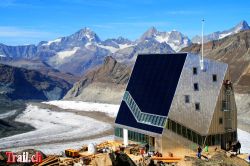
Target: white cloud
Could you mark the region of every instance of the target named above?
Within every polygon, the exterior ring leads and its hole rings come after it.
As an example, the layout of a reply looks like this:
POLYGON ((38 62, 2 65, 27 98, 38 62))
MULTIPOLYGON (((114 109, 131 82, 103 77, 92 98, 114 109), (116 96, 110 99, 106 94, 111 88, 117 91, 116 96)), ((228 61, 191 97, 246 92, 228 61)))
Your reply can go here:
POLYGON ((0 37, 22 37, 35 38, 46 37, 51 36, 51 33, 49 32, 42 31, 31 29, 25 29, 17 27, 7 26, 0 26, 0 37))

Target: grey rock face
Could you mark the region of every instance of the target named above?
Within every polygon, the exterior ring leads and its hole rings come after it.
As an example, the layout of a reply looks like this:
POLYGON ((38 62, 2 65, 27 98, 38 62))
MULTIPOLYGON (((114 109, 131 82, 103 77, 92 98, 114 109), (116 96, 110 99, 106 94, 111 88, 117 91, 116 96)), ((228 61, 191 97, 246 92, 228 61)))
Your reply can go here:
POLYGON ((15 46, 8 46, 0 43, 0 55, 1 55, 0 57, 11 58, 17 58, 15 59, 22 58, 31 58, 35 57, 35 55, 37 51, 37 47, 34 45, 15 46))
POLYGON ((50 100, 56 100, 62 98, 65 94, 71 87, 71 85, 65 81, 61 79, 45 75, 40 73, 40 72, 32 70, 28 70, 23 68, 12 67, 7 65, 0 64, 0 79, 1 85, 0 83, 1 94, 3 94, 7 96, 11 99, 22 99, 27 100, 27 99, 50 100))
POLYGON ((114 103, 119 103, 125 87, 129 79, 131 68, 128 66, 120 63, 116 61, 113 57, 109 56, 104 59, 103 65, 96 69, 90 71, 84 76, 76 83, 74 85, 68 92, 65 96, 64 99, 69 99, 85 101, 92 101, 114 103))
POLYGON ((174 30, 170 32, 160 32, 155 28, 153 27, 151 28, 143 34, 139 40, 136 41, 139 42, 139 43, 147 40, 150 41, 154 40, 160 43, 165 43, 169 45, 173 49, 171 50, 177 51, 181 50, 181 49, 190 45, 191 45, 191 43, 190 39, 186 36, 179 32, 174 30))
POLYGON ((135 46, 133 46, 119 50, 111 55, 119 62, 126 63, 132 63, 135 61, 138 54, 157 53, 172 53, 175 51, 166 43, 160 43, 153 39, 149 39, 142 41, 138 42, 135 46))
POLYGON ((118 37, 117 39, 108 39, 102 42, 102 45, 107 46, 111 46, 116 48, 120 48, 119 44, 120 45, 123 45, 128 44, 126 45, 131 45, 135 42, 133 42, 128 39, 126 39, 122 37, 118 37))

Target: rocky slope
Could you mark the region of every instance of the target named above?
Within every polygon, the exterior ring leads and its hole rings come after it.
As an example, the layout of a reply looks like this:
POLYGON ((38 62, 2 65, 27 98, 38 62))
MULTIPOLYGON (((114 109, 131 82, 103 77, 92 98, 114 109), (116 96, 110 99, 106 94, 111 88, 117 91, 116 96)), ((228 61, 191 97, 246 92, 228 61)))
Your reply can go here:
POLYGON ((132 68, 128 66, 120 63, 116 61, 113 57, 109 56, 104 59, 104 64, 98 68, 88 72, 81 80, 74 84, 74 85, 70 91, 68 92, 64 98, 70 100, 70 99, 86 101, 110 103, 114 103, 119 104, 130 75, 131 69, 132 68))
POLYGON ((37 51, 37 47, 34 45, 15 46, 8 46, 0 43, 0 59, 3 58, 13 58, 17 59, 22 58, 31 58, 35 57, 35 55, 37 51))
POLYGON ((20 99, 29 100, 27 99, 47 100, 51 100, 58 99, 62 98, 65 94, 71 87, 71 85, 67 82, 61 79, 42 74, 40 72, 32 70, 28 70, 23 68, 19 68, 6 65, 0 64, 0 95, 4 95, 13 100, 20 99))
POLYGON ((1 64, 5 64, 11 66, 22 68, 25 68, 30 70, 34 70, 38 71, 43 74, 46 75, 59 78, 60 79, 64 80, 73 85, 76 82, 80 79, 80 77, 73 75, 69 73, 60 72, 59 70, 55 69, 49 65, 45 62, 38 60, 18 59, 20 60, 8 60, 0 61, 1 64))
MULTIPOLYGON (((230 71, 232 80, 234 83, 236 92, 241 93, 250 93, 250 54, 249 50, 250 42, 250 30, 246 31, 243 31, 234 35, 218 40, 212 41, 205 44, 204 45, 204 56, 213 59, 224 62, 229 64, 230 71)), ((182 49, 182 51, 196 53, 200 54, 201 52, 201 45, 197 44, 194 44, 189 47, 182 49)))

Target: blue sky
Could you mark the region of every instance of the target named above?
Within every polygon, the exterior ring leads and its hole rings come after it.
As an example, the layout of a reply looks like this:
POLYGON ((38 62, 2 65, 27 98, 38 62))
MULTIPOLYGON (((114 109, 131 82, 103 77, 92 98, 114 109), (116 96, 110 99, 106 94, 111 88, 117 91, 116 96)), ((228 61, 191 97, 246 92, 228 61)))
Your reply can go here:
POLYGON ((220 30, 224 30, 230 28, 242 20, 250 21, 250 1, 246 0, 166 0, 0 0, 0 43, 11 45, 32 44, 36 44, 40 41, 45 40, 51 40, 63 36, 67 36, 84 27, 88 27, 95 31, 101 39, 111 38, 115 38, 119 36, 123 36, 133 40, 137 38, 149 28, 153 26, 162 31, 170 31, 174 29, 180 31, 191 38, 195 35, 200 33, 201 25, 201 19, 205 17, 205 34, 220 30))

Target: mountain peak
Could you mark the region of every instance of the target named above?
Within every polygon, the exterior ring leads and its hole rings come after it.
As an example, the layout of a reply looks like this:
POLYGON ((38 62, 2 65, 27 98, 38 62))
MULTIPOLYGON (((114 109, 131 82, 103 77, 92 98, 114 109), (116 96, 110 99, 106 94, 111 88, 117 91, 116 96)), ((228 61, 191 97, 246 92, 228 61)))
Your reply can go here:
POLYGON ((77 33, 95 33, 90 29, 91 28, 85 27, 76 32, 77 33))
POLYGON ((245 20, 242 20, 242 21, 238 23, 235 27, 236 29, 241 30, 246 30, 250 29, 249 25, 248 24, 245 20))
POLYGON ((157 29, 153 26, 149 28, 145 33, 153 35, 157 33, 157 29))
POLYGON ((89 28, 87 27, 83 27, 85 28, 81 29, 72 35, 70 36, 75 39, 80 40, 86 39, 91 42, 99 42, 100 40, 96 33, 89 28))
MULTIPOLYGON (((230 29, 222 31, 218 31, 204 36, 204 41, 205 43, 213 40, 217 40, 227 37, 227 36, 235 34, 240 32, 241 31, 249 30, 250 28, 248 24, 245 20, 243 20, 236 25, 230 29)), ((192 40, 193 43, 200 43, 201 41, 201 36, 195 36, 192 40)))
POLYGON ((150 39, 154 37, 158 32, 156 28, 154 27, 149 28, 144 34, 143 34, 139 40, 139 42, 142 41, 150 39))

